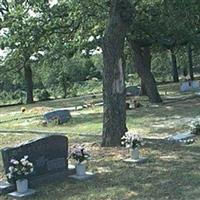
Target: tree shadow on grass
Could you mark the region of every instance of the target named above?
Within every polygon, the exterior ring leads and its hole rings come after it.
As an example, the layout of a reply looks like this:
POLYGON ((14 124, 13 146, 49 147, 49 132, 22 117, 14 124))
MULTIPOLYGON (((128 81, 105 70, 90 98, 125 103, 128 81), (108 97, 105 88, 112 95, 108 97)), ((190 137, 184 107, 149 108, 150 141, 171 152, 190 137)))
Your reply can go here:
POLYGON ((148 140, 145 148, 149 148, 149 155, 146 155, 150 158, 148 162, 140 165, 123 164, 123 166, 118 166, 117 161, 113 166, 113 170, 119 169, 125 170, 117 173, 120 177, 121 185, 129 186, 130 182, 127 185, 128 179, 126 178, 123 179, 125 173, 127 173, 129 177, 134 183, 130 183, 134 185, 132 188, 139 194, 137 199, 142 199, 149 198, 145 196, 143 191, 148 194, 150 199, 166 199, 164 198, 173 199, 198 199, 200 192, 197 192, 199 188, 200 178, 199 167, 200 160, 200 156, 199 147, 194 145, 184 146, 163 142, 163 140, 152 140, 148 140), (191 194, 191 190, 197 191, 191 194))
POLYGON ((42 187, 36 199, 58 199, 62 200, 66 199, 81 200, 99 199, 104 200, 108 199, 121 200, 121 199, 128 200, 151 200, 149 199, 158 200, 166 199, 175 200, 195 200, 199 199, 200 191, 200 166, 199 168, 200 161, 199 142, 188 146, 183 146, 175 144, 164 143, 163 140, 147 139, 144 148, 144 152, 148 159, 147 163, 139 164, 131 164, 123 162, 123 158, 127 156, 127 151, 120 148, 99 148, 99 153, 95 154, 95 159, 88 163, 88 164, 93 171, 100 167, 109 168, 109 172, 105 172, 97 173, 92 179, 82 182, 71 180, 67 180, 61 183, 48 185, 48 187, 42 187))

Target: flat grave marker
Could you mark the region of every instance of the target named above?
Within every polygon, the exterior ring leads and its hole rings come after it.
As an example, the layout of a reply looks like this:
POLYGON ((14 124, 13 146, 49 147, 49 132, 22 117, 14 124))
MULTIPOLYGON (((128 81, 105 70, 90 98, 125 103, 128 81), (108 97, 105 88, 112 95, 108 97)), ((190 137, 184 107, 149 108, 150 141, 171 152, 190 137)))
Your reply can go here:
POLYGON ((177 143, 186 143, 191 140, 194 140, 192 139, 196 136, 193 134, 190 133, 192 132, 183 132, 181 133, 177 133, 173 135, 167 137, 166 139, 169 141, 177 143))
POLYGON ((60 108, 62 109, 59 109, 45 113, 44 116, 45 121, 48 123, 50 123, 57 120, 59 124, 67 123, 71 118, 71 115, 69 110, 65 108, 60 108))

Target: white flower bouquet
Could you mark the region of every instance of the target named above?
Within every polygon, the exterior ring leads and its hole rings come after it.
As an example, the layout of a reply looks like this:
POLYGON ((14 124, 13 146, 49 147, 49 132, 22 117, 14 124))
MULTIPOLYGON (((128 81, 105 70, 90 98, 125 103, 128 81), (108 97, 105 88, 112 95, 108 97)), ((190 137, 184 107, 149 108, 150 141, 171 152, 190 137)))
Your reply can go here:
POLYGON ((75 145, 71 150, 70 155, 69 153, 69 158, 72 158, 78 162, 79 164, 86 160, 88 160, 90 158, 90 154, 86 152, 83 146, 79 145, 75 145))
POLYGON ((142 146, 142 139, 139 135, 130 133, 125 133, 125 134, 121 139, 121 143, 124 147, 129 148, 135 149, 141 146, 142 146))
POLYGON ((23 158, 19 160, 11 159, 10 164, 11 162, 11 164, 8 170, 9 170, 9 173, 7 175, 8 179, 10 179, 14 181, 17 180, 22 179, 26 177, 32 173, 34 169, 33 166, 33 162, 32 164, 29 160, 28 162, 28 156, 24 156, 23 158))

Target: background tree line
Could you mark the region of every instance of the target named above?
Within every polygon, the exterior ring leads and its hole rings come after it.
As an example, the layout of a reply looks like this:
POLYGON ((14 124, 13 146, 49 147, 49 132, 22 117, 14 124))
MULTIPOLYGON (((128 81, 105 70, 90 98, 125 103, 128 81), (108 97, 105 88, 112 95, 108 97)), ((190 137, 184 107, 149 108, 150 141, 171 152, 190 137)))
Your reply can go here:
POLYGON ((62 98, 74 92, 73 88, 78 83, 87 81, 95 77, 103 81, 104 114, 103 131, 103 145, 108 146, 119 144, 121 137, 126 130, 125 89, 125 83, 129 73, 137 73, 140 79, 143 93, 147 95, 152 103, 162 102, 157 86, 157 81, 171 81, 178 82, 181 75, 189 75, 192 80, 194 79, 194 70, 198 71, 199 43, 200 2, 196 0, 126 0, 109 0, 100 1, 89 0, 85 1, 77 0, 61 0, 54 5, 46 0, 0 0, 1 49, 7 51, 6 57, 1 59, 1 92, 12 92, 12 96, 18 90, 25 90, 26 103, 32 103, 34 99, 34 89, 39 89, 36 93, 42 92, 41 96, 48 98, 50 91, 58 91, 62 93, 62 98), (94 51, 102 49, 102 54, 94 55, 94 51))

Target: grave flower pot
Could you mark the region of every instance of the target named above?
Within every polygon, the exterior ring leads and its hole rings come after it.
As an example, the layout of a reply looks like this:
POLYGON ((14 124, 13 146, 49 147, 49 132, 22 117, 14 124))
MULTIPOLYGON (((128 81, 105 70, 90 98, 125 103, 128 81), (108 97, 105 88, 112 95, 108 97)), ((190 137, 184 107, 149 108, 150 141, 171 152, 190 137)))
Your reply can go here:
POLYGON ((27 192, 28 188, 28 180, 26 179, 20 179, 16 181, 17 192, 22 193, 23 193, 27 192))
POLYGON ((76 175, 80 176, 84 176, 86 172, 86 168, 85 164, 81 163, 77 163, 79 164, 76 164, 76 175))
POLYGON ((130 150, 131 158, 135 160, 138 160, 139 158, 139 149, 137 148, 132 149, 132 147, 130 150))

